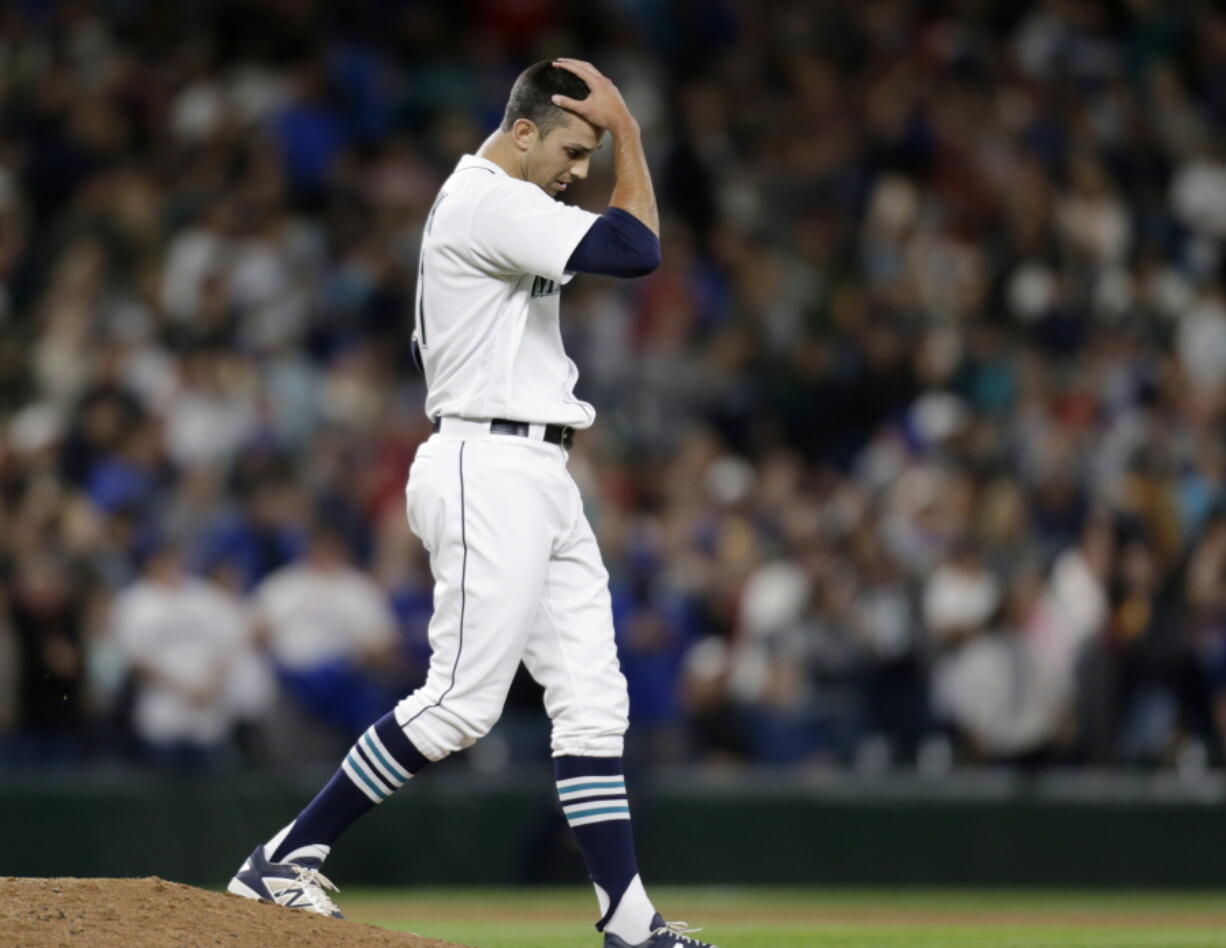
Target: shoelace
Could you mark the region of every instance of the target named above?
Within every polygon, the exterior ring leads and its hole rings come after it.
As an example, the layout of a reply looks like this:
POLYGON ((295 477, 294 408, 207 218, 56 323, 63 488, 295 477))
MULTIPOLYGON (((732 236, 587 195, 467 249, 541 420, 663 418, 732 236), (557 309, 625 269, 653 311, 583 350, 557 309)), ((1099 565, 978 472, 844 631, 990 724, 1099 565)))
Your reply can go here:
POLYGON ((300 867, 294 880, 302 886, 304 895, 312 905, 326 914, 340 911, 324 890, 339 892, 339 888, 317 869, 306 867, 300 867))
POLYGON ((678 938, 685 942, 697 945, 702 943, 695 939, 689 938, 686 933, 696 933, 702 931, 702 929, 689 927, 687 922, 683 921, 675 921, 673 922, 666 922, 664 926, 656 930, 653 934, 665 933, 678 938))

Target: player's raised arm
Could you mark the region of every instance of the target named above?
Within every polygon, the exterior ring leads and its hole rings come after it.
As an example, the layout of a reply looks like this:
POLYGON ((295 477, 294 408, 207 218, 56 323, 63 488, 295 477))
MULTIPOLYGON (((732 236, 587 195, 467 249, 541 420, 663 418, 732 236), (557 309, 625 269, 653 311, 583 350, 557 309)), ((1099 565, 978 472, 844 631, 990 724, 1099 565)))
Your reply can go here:
POLYGON ((574 249, 566 265, 567 272, 583 272, 625 277, 640 276, 652 272, 660 264, 659 217, 649 172, 641 142, 639 125, 630 112, 615 85, 590 64, 579 60, 559 59, 552 66, 577 76, 588 88, 588 95, 582 99, 559 94, 552 96, 553 104, 578 116, 595 129, 608 130, 613 140, 614 170, 615 181, 609 208, 594 224, 574 249))
POLYGON ((625 210, 659 237, 659 217, 652 183, 641 141, 639 124, 630 112, 615 84, 591 64, 580 60, 561 58, 554 61, 554 66, 569 71, 585 81, 591 91, 586 99, 574 99, 561 95, 552 96, 554 104, 578 115, 597 127, 608 131, 613 139, 614 171, 615 181, 609 207, 625 210))

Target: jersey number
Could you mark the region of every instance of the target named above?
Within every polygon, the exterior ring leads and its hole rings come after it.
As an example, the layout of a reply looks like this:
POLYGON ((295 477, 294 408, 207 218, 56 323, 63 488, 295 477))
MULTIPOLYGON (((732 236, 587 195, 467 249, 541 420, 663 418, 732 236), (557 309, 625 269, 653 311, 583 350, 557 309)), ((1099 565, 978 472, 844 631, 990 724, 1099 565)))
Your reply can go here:
POLYGON ((440 191, 428 215, 425 225, 419 259, 419 269, 417 291, 417 305, 415 335, 422 350, 428 347, 425 305, 425 243, 431 232, 435 214, 446 193, 440 191))

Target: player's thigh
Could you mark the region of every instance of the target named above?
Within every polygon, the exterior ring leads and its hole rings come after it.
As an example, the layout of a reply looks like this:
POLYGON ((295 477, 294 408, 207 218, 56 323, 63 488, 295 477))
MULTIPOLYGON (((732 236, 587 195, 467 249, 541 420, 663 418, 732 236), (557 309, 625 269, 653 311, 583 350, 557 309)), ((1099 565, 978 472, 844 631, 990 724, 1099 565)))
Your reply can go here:
POLYGON ((411 526, 428 548, 434 580, 434 612, 428 628, 432 654, 427 681, 417 694, 417 710, 430 706, 458 716, 459 727, 481 730, 496 717, 519 662, 537 608, 549 563, 551 499, 532 470, 531 459, 483 441, 441 441, 415 460, 407 492, 411 526))
POLYGON ((436 436, 419 445, 409 472, 405 490, 407 519, 411 531, 420 539, 431 558, 432 569, 438 570, 433 558, 435 549, 440 546, 443 533, 451 522, 459 506, 459 449, 462 442, 442 441, 436 436))
POLYGON ((442 600, 458 609, 465 602, 502 600, 504 607, 509 603, 522 613, 530 609, 520 600, 535 601, 550 555, 558 517, 554 500, 533 467, 533 456, 505 449, 504 444, 475 440, 439 440, 437 435, 418 449, 405 490, 409 525, 428 551, 435 585, 436 612, 442 600), (528 596, 511 595, 523 589, 528 596))
POLYGON ((620 737, 627 727, 628 703, 626 686, 617 657, 607 573, 589 524, 583 520, 567 545, 552 556, 547 569, 538 613, 524 651, 524 664, 545 690, 545 705, 554 725, 554 753, 606 755, 620 754, 620 737))

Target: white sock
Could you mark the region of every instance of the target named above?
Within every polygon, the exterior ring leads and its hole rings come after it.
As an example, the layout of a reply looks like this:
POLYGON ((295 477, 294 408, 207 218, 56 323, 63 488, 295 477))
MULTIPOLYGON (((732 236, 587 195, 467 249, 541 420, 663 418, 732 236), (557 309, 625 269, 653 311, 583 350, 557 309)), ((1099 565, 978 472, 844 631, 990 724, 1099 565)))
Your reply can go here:
MULTIPOLYGON (((605 927, 605 932, 611 932, 633 946, 645 940, 651 935, 651 924, 657 913, 646 892, 639 875, 635 875, 624 893, 605 927)), ((609 897, 599 886, 595 886, 597 896, 602 916, 608 911, 609 897)))
MULTIPOLYGON (((330 852, 330 847, 322 844, 312 844, 300 847, 284 855, 276 861, 280 863, 291 862, 300 862, 304 860, 317 860, 320 865, 327 857, 330 852)), ((271 860, 274 854, 297 821, 291 821, 264 846, 265 857, 271 860)))

